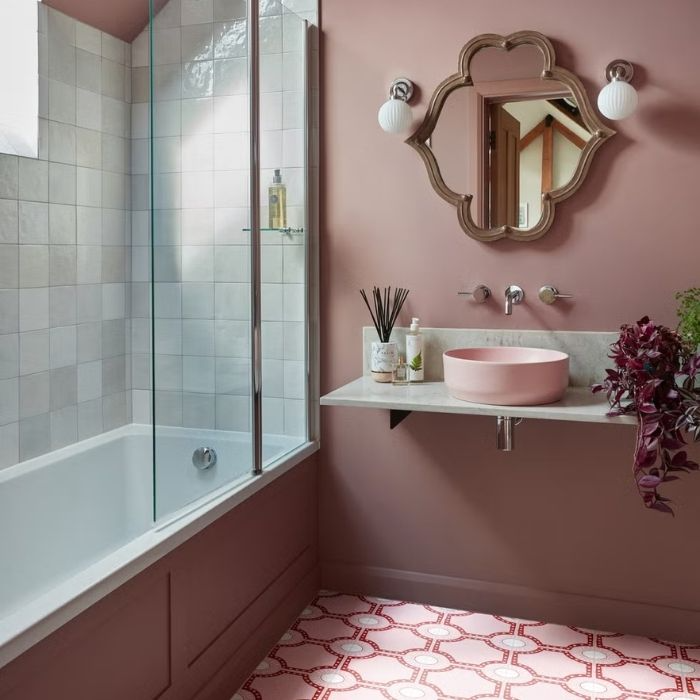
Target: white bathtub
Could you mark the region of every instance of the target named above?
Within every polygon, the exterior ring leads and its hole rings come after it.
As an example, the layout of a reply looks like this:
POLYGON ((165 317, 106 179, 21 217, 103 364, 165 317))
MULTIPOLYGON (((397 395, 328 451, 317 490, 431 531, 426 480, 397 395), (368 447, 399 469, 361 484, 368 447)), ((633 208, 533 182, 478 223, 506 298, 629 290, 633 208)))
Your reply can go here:
POLYGON ((300 446, 297 438, 266 436, 263 454, 269 469, 263 476, 252 478, 250 435, 239 433, 158 427, 156 446, 156 497, 158 520, 153 521, 153 438, 149 426, 130 425, 0 471, 0 667, 212 522, 241 501, 287 471, 317 448, 311 442, 300 446), (216 467, 202 472, 192 466, 192 452, 200 446, 214 447, 218 456, 216 467))

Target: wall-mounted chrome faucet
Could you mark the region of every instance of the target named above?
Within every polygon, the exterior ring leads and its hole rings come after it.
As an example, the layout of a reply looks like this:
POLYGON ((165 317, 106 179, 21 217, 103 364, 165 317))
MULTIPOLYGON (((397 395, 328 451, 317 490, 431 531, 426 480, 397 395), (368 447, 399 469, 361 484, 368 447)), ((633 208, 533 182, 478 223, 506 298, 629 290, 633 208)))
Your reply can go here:
POLYGON ((564 299, 573 298, 573 294, 563 294, 555 287, 551 285, 543 285, 538 292, 539 299, 544 303, 548 305, 552 305, 559 299, 564 299))
POLYGON ((491 296, 491 290, 486 286, 482 284, 478 284, 473 291, 462 291, 458 292, 458 296, 472 296, 474 302, 481 304, 487 301, 491 296))
MULTIPOLYGON (((523 303, 525 296, 525 292, 519 285, 509 285, 505 291, 505 315, 509 316, 512 315, 513 306, 523 303)), ((538 297, 541 302, 547 305, 551 305, 560 299, 568 299, 573 298, 573 294, 560 293, 558 289, 552 285, 543 285, 538 292, 538 297)), ((483 284, 479 284, 471 291, 458 291, 457 296, 471 296, 475 303, 482 304, 486 302, 492 295, 490 288, 483 284)))
POLYGON ((512 315, 512 309, 513 305, 518 305, 522 303, 525 297, 524 289, 516 285, 510 285, 505 291, 505 315, 509 316, 512 315))

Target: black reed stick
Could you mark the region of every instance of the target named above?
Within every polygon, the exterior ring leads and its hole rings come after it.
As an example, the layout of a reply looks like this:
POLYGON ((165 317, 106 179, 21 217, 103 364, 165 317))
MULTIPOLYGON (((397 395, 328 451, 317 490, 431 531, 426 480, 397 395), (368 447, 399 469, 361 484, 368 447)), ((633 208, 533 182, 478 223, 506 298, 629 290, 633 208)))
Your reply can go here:
POLYGON ((410 290, 402 288, 395 289, 392 297, 392 287, 381 290, 375 286, 372 291, 372 306, 364 289, 359 291, 369 311, 381 342, 389 342, 395 324, 410 290))

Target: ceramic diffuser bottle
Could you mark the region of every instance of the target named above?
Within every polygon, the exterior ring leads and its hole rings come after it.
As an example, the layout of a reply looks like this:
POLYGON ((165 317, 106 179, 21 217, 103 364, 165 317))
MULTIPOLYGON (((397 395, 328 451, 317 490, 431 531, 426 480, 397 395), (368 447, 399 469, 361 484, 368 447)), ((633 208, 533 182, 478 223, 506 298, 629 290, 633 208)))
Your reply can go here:
POLYGON ((398 344, 391 340, 392 331, 409 290, 398 288, 393 291, 391 287, 381 290, 374 286, 372 293, 372 305, 364 290, 359 290, 371 315, 379 340, 371 343, 370 365, 371 375, 375 381, 385 383, 392 383, 393 374, 399 362, 398 344))

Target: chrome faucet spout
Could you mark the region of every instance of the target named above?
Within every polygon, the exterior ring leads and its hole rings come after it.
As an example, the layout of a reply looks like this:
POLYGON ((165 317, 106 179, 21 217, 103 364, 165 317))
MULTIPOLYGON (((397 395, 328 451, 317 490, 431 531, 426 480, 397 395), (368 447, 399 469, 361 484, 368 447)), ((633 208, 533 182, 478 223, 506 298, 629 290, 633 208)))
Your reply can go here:
POLYGON ((510 285, 505 291, 505 315, 510 316, 512 313, 513 305, 519 305, 524 300, 525 294, 522 288, 516 285, 510 285))

